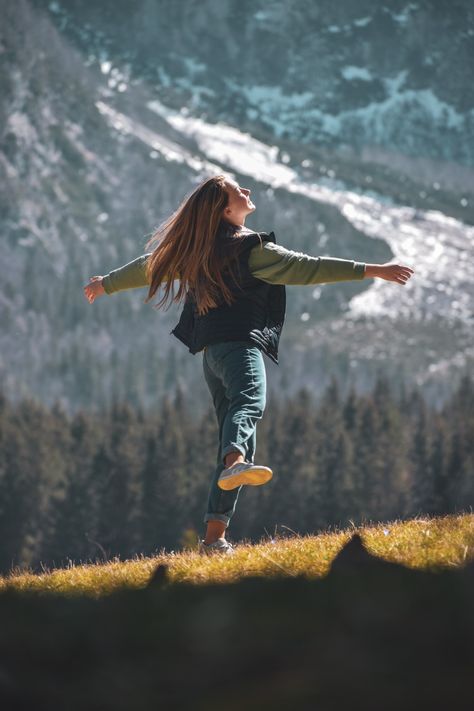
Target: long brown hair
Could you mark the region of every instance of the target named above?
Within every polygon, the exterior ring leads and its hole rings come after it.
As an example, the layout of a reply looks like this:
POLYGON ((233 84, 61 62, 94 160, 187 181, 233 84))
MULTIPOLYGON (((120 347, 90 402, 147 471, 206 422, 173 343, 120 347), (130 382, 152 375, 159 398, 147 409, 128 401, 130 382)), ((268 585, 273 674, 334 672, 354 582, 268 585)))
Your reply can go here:
POLYGON ((146 272, 150 287, 145 303, 149 302, 160 286, 165 282, 164 295, 154 308, 160 308, 170 299, 169 307, 173 301, 179 302, 185 299, 189 291, 192 295, 197 305, 198 314, 203 315, 224 301, 229 305, 235 298, 222 277, 223 268, 228 268, 231 278, 238 284, 235 270, 242 241, 238 226, 234 225, 222 218, 222 212, 227 205, 229 197, 225 187, 226 175, 216 175, 201 182, 170 217, 161 224, 146 244, 146 249, 154 248, 147 261, 146 272), (225 242, 225 249, 219 249, 219 235, 236 238, 225 242), (180 282, 178 293, 174 293, 174 282, 178 278, 180 282))

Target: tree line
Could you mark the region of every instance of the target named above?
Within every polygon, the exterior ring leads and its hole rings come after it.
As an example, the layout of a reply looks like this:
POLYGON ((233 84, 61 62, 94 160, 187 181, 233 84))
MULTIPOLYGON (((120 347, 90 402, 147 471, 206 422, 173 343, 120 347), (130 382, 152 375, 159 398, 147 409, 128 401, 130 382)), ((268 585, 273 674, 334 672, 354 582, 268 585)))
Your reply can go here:
MULTIPOLYGON (((69 416, 58 402, 50 408, 29 397, 14 404, 0 395, 0 573, 7 574, 11 569, 28 568, 36 572, 73 563, 102 561, 179 549, 203 534, 208 490, 217 455, 218 428, 212 407, 197 416, 183 389, 178 388, 152 412, 117 401, 100 413, 81 410, 69 416)), ((307 387, 286 398, 270 395, 263 419, 258 423, 256 461, 272 467, 274 479, 264 487, 243 487, 227 536, 232 540, 256 540, 284 532, 311 533, 331 527, 423 515, 451 513, 469 509, 474 499, 474 404, 472 379, 465 375, 450 400, 439 409, 429 408, 417 388, 393 394, 387 381, 380 376, 370 394, 359 395, 353 389, 343 399, 335 378, 317 402, 307 387)))

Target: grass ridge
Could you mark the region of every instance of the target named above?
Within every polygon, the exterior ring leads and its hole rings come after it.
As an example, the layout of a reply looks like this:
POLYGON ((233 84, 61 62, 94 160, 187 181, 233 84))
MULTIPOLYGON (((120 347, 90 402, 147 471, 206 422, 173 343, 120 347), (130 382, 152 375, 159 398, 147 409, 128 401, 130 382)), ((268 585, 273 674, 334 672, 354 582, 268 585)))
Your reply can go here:
POLYGON ((462 513, 437 517, 424 516, 404 521, 397 520, 384 523, 370 524, 314 534, 269 537, 253 544, 246 541, 239 543, 233 556, 204 556, 192 548, 176 552, 167 553, 163 550, 151 557, 139 556, 123 561, 117 557, 104 563, 70 564, 67 568, 48 570, 41 574, 16 570, 0 578, 0 592, 10 590, 24 592, 53 593, 68 596, 80 595, 98 598, 123 589, 137 589, 146 587, 158 566, 166 565, 168 583, 173 584, 183 582, 196 584, 217 583, 232 583, 248 576, 321 578, 328 573, 334 558, 355 532, 359 533, 368 551, 374 556, 412 568, 432 571, 462 567, 474 558, 474 513, 462 513))

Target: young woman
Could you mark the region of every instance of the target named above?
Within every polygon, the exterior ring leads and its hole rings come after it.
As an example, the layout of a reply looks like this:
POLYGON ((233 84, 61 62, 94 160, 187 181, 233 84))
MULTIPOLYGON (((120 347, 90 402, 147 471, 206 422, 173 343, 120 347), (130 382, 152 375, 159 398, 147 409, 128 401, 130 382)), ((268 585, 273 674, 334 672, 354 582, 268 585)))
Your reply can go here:
POLYGON ((285 316, 285 285, 306 285, 377 277, 404 285, 414 271, 409 267, 397 264, 369 264, 331 257, 315 257, 277 246, 274 233, 255 232, 245 228, 245 218, 256 209, 250 197, 250 191, 224 175, 216 175, 201 182, 179 207, 157 230, 144 247, 151 250, 105 276, 93 276, 84 288, 86 298, 92 303, 98 296, 132 288, 149 286, 146 304, 163 284, 164 295, 154 308, 177 302, 184 302, 179 321, 171 333, 186 345, 192 354, 202 352, 204 375, 214 404, 219 430, 217 461, 209 492, 207 511, 204 518, 207 528, 204 540, 200 542, 200 551, 232 553, 234 549, 224 536, 235 508, 242 485, 263 485, 271 479, 273 473, 269 467, 254 463, 257 421, 262 418, 266 402, 266 376, 263 353, 278 365, 278 347, 285 316), (176 279, 180 284, 176 295, 174 288, 176 279))

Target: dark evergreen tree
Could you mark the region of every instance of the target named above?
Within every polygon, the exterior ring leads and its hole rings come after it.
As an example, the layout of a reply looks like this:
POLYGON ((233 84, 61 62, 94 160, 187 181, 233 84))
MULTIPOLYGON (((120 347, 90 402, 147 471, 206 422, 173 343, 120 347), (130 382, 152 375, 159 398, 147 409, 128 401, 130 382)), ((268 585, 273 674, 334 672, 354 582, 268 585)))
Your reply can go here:
POLYGON ((140 550, 140 512, 141 486, 140 476, 144 460, 142 444, 137 426, 135 411, 127 405, 115 404, 110 411, 108 430, 102 465, 106 464, 107 470, 98 472, 101 481, 100 500, 100 517, 97 536, 108 556, 120 556, 131 557, 140 550))
POLYGON ((278 446, 281 453, 279 470, 275 472, 275 480, 272 485, 273 491, 274 520, 281 525, 285 525, 296 531, 303 531, 306 527, 306 518, 310 520, 312 526, 317 527, 318 523, 313 512, 309 499, 312 488, 311 483, 315 479, 316 463, 314 414, 314 409, 311 397, 307 389, 302 388, 295 396, 287 400, 284 417, 284 426, 281 430, 278 446))
POLYGON ((145 549, 157 551, 166 548, 176 547, 183 528, 183 521, 187 519, 187 507, 191 503, 186 501, 188 482, 193 470, 187 470, 185 454, 188 448, 192 453, 194 442, 190 437, 185 442, 185 434, 182 429, 173 403, 167 395, 161 409, 159 421, 153 433, 148 435, 146 447, 146 462, 142 474, 143 482, 142 515, 141 519, 143 536, 147 536, 144 542, 145 549))
POLYGON ((412 467, 411 497, 412 503, 412 509, 414 512, 423 511, 424 505, 431 509, 433 505, 434 490, 433 489, 433 479, 431 469, 431 463, 432 459, 428 417, 428 414, 424 403, 420 403, 419 411, 416 417, 414 425, 412 445, 410 453, 410 459, 412 467))
POLYGON ((433 445, 431 449, 431 454, 430 469, 432 476, 432 501, 426 503, 432 513, 436 515, 444 514, 449 512, 450 488, 450 483, 448 473, 449 442, 449 432, 447 424, 443 418, 438 415, 434 418, 433 427, 433 445))
POLYGON ((314 486, 315 507, 319 515, 319 527, 323 528, 333 524, 338 524, 342 522, 343 513, 349 507, 352 496, 353 467, 352 462, 352 447, 345 430, 344 411, 340 399, 338 384, 333 377, 322 398, 315 422, 315 437, 317 444, 317 468, 314 486))
POLYGON ((13 408, 4 408, 1 422, 2 430, 1 438, 3 453, 3 472, 1 483, 0 516, 0 538, 2 542, 0 549, 0 568, 4 573, 13 568, 33 565, 34 550, 38 550, 35 537, 31 538, 32 522, 37 520, 43 509, 41 478, 49 454, 42 442, 43 426, 46 410, 33 399, 25 399, 13 408))
POLYGON ((357 430, 358 426, 359 408, 358 406, 359 402, 355 390, 351 387, 343 408, 343 415, 345 428, 347 432, 352 433, 357 430))
POLYGON ((97 540, 99 518, 100 490, 99 482, 96 477, 98 462, 95 458, 103 437, 103 432, 99 418, 79 410, 70 423, 71 440, 70 447, 70 454, 72 465, 69 470, 69 475, 61 495, 52 494, 52 519, 50 536, 46 547, 48 558, 42 560, 50 567, 62 567, 67 560, 93 561, 106 559, 105 551, 97 540))
POLYGON ((384 488, 385 460, 379 440, 380 426, 377 410, 373 397, 369 396, 362 399, 359 423, 359 428, 355 434, 355 444, 354 449, 355 463, 354 486, 355 520, 360 521, 371 520, 378 517, 384 488))

